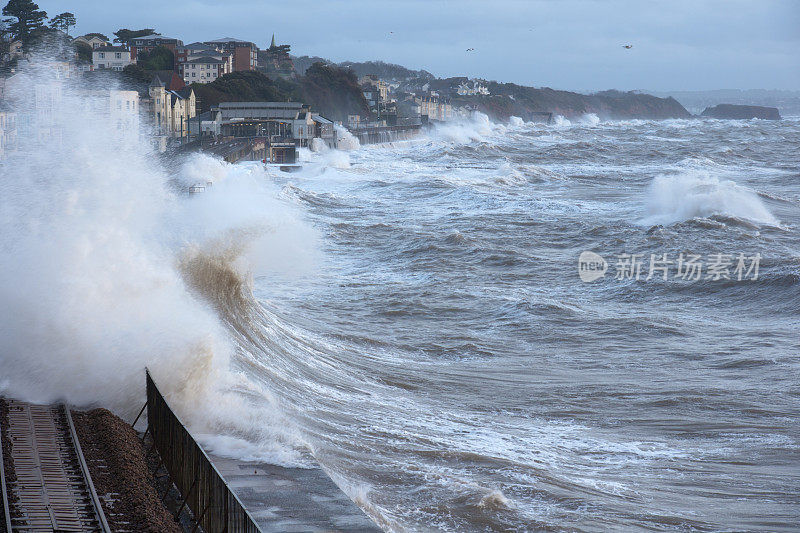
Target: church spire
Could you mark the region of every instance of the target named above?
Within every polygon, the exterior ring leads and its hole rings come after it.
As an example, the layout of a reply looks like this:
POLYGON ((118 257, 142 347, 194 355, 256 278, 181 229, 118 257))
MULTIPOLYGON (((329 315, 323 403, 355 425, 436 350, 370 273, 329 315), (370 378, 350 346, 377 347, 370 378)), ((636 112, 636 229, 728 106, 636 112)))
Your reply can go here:
POLYGON ((275 48, 276 47, 275 36, 273 32, 272 36, 270 49, 271 48, 275 48))

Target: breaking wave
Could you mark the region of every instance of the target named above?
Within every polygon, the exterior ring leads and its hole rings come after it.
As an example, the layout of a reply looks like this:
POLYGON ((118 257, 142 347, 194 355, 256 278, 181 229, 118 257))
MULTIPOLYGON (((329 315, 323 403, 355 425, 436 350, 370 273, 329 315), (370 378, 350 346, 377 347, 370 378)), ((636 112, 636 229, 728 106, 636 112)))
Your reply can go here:
POLYGON ((730 180, 722 180, 707 172, 694 171, 672 176, 659 176, 654 179, 648 189, 646 203, 647 215, 640 221, 645 225, 668 225, 696 218, 708 218, 716 215, 737 218, 760 224, 776 226, 780 223, 770 212, 759 197, 757 193, 730 180))
POLYGON ((436 123, 433 132, 433 137, 436 139, 457 144, 466 144, 474 142, 487 142, 487 138, 494 134, 505 132, 507 128, 503 125, 492 122, 486 114, 475 111, 467 118, 462 118, 454 121, 443 123, 436 123))
POLYGON ((259 444, 250 454, 281 464, 302 464, 305 442, 267 389, 236 370, 250 358, 243 331, 232 331, 257 304, 252 295, 252 276, 265 274, 298 275, 314 269, 317 233, 285 202, 259 165, 231 165, 206 156, 193 155, 172 172, 165 171, 147 143, 118 129, 101 106, 82 105, 104 95, 34 69, 10 82, 9 93, 16 112, 31 129, 20 134, 20 151, 2 164, 0 215, 5 230, 0 235, 2 279, 0 283, 0 360, 3 378, 0 393, 36 402, 66 401, 78 405, 104 405, 130 420, 144 399, 144 368, 148 367, 178 413, 199 433, 223 435, 232 440, 259 444), (17 82, 35 88, 36 99, 18 98, 17 82), (199 183, 207 188, 203 194, 189 195, 184 188, 199 183), (50 115, 40 113, 43 97, 54 104, 50 115), (46 150, 35 140, 43 134, 47 140, 46 150))

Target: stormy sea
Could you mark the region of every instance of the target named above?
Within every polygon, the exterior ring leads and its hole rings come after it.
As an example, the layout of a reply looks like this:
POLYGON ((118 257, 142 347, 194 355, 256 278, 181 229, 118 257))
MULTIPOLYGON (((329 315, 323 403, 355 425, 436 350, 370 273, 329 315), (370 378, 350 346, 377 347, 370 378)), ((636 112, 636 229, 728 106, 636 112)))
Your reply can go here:
POLYGON ((800 118, 771 121, 601 121, 595 115, 547 124, 493 122, 483 115, 437 126, 413 141, 301 151, 302 171, 288 174, 253 162, 230 165, 205 155, 190 155, 165 165, 142 140, 108 147, 115 134, 97 117, 70 118, 81 95, 64 93, 61 143, 31 147, 2 164, 2 366, 0 390, 7 395, 43 401, 63 397, 77 405, 103 405, 132 420, 143 401, 143 367, 148 366, 175 407, 212 453, 296 467, 320 463, 342 489, 387 531, 792 531, 800 521, 800 234, 800 118), (591 276, 579 268, 579 256, 593 252, 591 276), (186 188, 200 182, 206 191, 188 195, 186 188))
POLYGON ((725 121, 707 120, 599 122, 595 116, 548 125, 513 122, 502 126, 479 116, 463 124, 440 126, 420 141, 311 155, 302 175, 273 175, 281 197, 299 209, 320 235, 321 266, 309 276, 291 279, 269 276, 255 279, 254 295, 268 321, 273 344, 256 357, 257 374, 311 441, 317 458, 340 477, 378 523, 391 530, 492 531, 793 530, 800 521, 800 360, 800 121, 725 121), (579 278, 578 256, 588 249, 608 261, 607 275, 588 284, 579 278), (700 276, 677 264, 680 257, 703 265, 700 276), (642 257, 638 281, 633 262, 624 254, 642 257), (659 270, 649 277, 651 254, 659 270))

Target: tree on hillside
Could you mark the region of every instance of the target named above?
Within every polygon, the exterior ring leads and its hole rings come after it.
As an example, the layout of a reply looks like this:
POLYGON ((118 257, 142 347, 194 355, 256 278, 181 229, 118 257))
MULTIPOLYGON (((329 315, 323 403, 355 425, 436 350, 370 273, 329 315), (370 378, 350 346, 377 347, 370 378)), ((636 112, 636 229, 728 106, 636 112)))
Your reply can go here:
POLYGON ((91 32, 93 33, 88 33, 84 36, 88 38, 95 37, 97 37, 107 42, 111 40, 104 34, 95 32, 91 32))
POLYGON ((69 28, 76 25, 76 19, 75 15, 70 12, 64 12, 54 17, 50 20, 49 25, 51 28, 58 29, 62 31, 67 34, 69 33, 69 28))
POLYGON ((137 54, 137 63, 142 66, 145 70, 173 70, 174 66, 174 55, 172 51, 163 46, 159 46, 149 52, 144 51, 137 54))
POLYGON ((123 78, 131 83, 142 83, 149 84, 153 79, 154 75, 152 72, 145 70, 140 64, 134 63, 123 68, 123 78))
POLYGON ((128 46, 131 40, 136 38, 152 34, 156 31, 151 28, 146 28, 138 30, 120 29, 113 34, 117 37, 114 40, 115 43, 119 43, 128 46))
POLYGON ((74 44, 78 57, 78 59, 84 62, 88 63, 92 63, 92 57, 93 51, 92 47, 88 44, 84 42, 77 42, 74 44))
POLYGON ((280 79, 272 79, 257 71, 241 71, 227 74, 210 83, 202 84, 192 84, 192 88, 201 104, 201 111, 206 111, 211 107, 217 105, 221 102, 234 101, 278 101, 297 100, 299 96, 296 84, 288 80, 280 79))
POLYGON ((3 15, 14 18, 5 19, 5 22, 9 24, 9 28, 13 39, 21 39, 25 45, 34 31, 42 28, 47 17, 47 13, 39 8, 39 6, 31 0, 10 0, 6 6, 1 10, 3 15))
POLYGON ((0 20, 0 62, 9 53, 10 45, 10 32, 8 31, 8 27, 5 21, 0 20))
POLYGON ((300 81, 303 101, 328 118, 334 120, 347 120, 347 115, 353 114, 364 115, 369 115, 369 107, 359 85, 355 73, 351 70, 316 62, 307 69, 306 74, 300 81))

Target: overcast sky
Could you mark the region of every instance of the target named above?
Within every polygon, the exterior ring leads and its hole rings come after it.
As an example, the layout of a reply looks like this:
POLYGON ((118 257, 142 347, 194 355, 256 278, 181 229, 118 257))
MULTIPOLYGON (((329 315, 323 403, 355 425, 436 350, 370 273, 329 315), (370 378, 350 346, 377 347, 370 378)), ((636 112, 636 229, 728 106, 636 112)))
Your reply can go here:
POLYGON ((269 1, 259 0, 138 0, 134 2, 84 0, 41 0, 37 3, 51 16, 67 10, 75 14, 79 24, 71 33, 101 32, 110 36, 116 29, 150 27, 186 43, 229 36, 252 41, 265 48, 274 31, 279 43, 290 44, 295 55, 316 55, 336 61, 379 59, 417 69, 423 68, 441 77, 461 75, 573 90, 621 89, 696 90, 727 88, 800 89, 800 0, 671 0, 667 1, 579 0, 549 1, 525 0, 458 1, 436 0, 314 0, 269 1))

